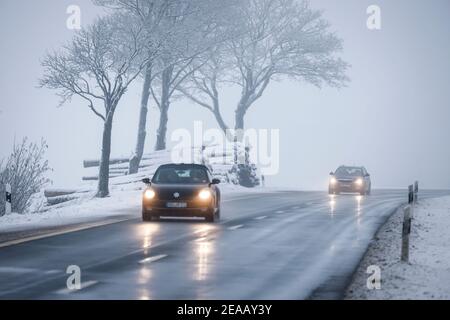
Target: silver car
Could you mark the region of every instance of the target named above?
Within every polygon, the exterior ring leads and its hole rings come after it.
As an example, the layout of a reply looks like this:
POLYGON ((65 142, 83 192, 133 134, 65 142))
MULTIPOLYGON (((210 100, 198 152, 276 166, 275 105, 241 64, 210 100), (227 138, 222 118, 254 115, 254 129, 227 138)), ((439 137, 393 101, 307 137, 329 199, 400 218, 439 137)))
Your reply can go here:
POLYGON ((341 192, 358 193, 362 195, 369 195, 371 192, 371 180, 370 175, 364 167, 348 166, 340 166, 336 171, 330 173, 329 188, 329 194, 340 194, 341 192))

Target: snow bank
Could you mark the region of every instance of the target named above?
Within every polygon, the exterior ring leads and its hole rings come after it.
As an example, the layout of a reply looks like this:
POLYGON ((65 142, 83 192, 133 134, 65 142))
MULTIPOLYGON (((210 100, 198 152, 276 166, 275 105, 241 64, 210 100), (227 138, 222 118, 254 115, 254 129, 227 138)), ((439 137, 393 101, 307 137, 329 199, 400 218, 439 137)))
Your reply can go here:
POLYGON ((421 200, 415 209, 410 240, 410 263, 400 263, 401 233, 403 217, 402 209, 395 213, 380 230, 357 271, 351 284, 346 293, 346 299, 450 299, 450 196, 441 198, 421 200), (366 270, 369 265, 378 265, 381 269, 381 290, 368 290, 366 286, 367 277, 366 270))

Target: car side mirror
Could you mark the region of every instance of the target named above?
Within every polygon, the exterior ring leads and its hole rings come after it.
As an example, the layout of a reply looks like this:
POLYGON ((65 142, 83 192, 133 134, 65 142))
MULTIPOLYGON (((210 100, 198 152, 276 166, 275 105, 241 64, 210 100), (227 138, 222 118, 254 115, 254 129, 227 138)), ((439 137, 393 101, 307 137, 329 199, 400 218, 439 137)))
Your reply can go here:
POLYGON ((144 184, 151 185, 151 180, 149 178, 145 178, 143 179, 142 180, 142 181, 144 184))
POLYGON ((221 180, 216 178, 214 178, 213 180, 212 178, 212 183, 211 184, 215 185, 220 184, 221 180))
POLYGON ((330 175, 334 175, 334 172, 330 172, 330 175))
POLYGON ((367 177, 370 177, 370 174, 368 173, 367 172, 365 176, 367 177))

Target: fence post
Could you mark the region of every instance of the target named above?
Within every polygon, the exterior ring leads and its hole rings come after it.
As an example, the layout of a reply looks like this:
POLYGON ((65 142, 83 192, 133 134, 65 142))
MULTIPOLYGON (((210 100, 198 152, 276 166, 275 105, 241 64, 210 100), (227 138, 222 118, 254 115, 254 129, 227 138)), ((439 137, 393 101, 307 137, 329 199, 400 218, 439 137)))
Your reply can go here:
POLYGON ((6 215, 11 214, 11 205, 12 201, 11 188, 10 184, 7 183, 5 186, 5 213, 6 215))
POLYGON ((408 262, 409 260, 409 238, 411 230, 411 206, 409 205, 404 208, 404 216, 402 232, 402 236, 401 257, 401 261, 404 262, 408 262))
POLYGON ((408 188, 408 204, 410 207, 411 208, 410 211, 411 218, 413 217, 414 213, 413 214, 414 198, 414 185, 409 185, 408 188))
POLYGON ((408 204, 412 205, 414 198, 414 187, 413 185, 409 185, 408 188, 408 204))
POLYGON ((418 199, 419 183, 418 181, 415 181, 414 186, 414 204, 416 204, 418 199))

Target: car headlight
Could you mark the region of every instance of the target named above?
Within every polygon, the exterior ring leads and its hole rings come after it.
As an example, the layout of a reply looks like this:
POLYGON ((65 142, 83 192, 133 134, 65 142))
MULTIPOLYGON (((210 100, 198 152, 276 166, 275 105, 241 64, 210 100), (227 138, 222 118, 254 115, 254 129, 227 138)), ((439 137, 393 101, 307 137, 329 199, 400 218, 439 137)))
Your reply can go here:
POLYGON ((147 189, 144 193, 144 198, 148 200, 154 199, 156 195, 155 191, 152 189, 147 189))
POLYGON ((362 178, 359 178, 355 180, 355 184, 359 186, 362 186, 364 181, 363 180, 362 178))
POLYGON ((202 200, 206 200, 210 199, 212 195, 210 190, 206 189, 205 189, 201 191, 200 190, 199 197, 202 200))
POLYGON ((335 177, 331 177, 330 180, 330 184, 333 185, 337 183, 337 181, 335 177))

